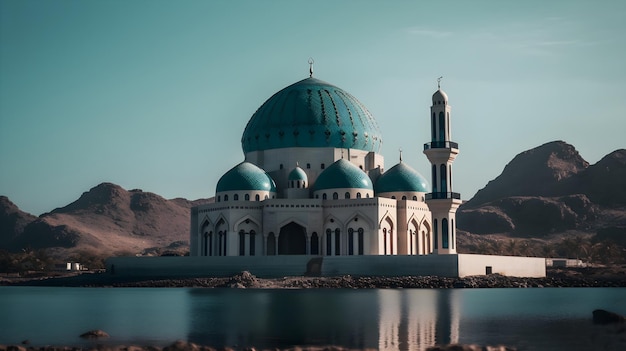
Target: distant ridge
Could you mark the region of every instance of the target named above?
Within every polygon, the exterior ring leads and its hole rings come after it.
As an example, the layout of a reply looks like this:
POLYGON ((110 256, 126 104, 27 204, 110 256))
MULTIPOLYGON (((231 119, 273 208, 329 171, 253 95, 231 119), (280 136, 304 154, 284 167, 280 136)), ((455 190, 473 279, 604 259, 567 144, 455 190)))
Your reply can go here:
MULTIPOLYGON (((109 183, 102 183, 83 193, 80 198, 66 206, 54 210, 37 217, 20 214, 22 226, 13 225, 7 220, 1 220, 0 225, 9 229, 2 231, 2 248, 12 250, 27 248, 35 249, 50 248, 87 251, 99 255, 136 254, 151 248, 163 248, 176 243, 188 245, 190 208, 197 204, 212 202, 212 198, 193 201, 179 198, 168 200, 156 194, 137 189, 128 191, 115 184, 109 183)), ((2 213, 7 212, 16 213, 16 206, 11 207, 5 196, 7 204, 0 202, 2 213)))
MULTIPOLYGON (((556 233, 583 233, 597 242, 626 243, 626 149, 621 149, 611 152, 593 165, 584 160, 573 146, 562 141, 554 141, 520 153, 505 166, 502 174, 491 181, 472 198, 461 206, 457 213, 460 251, 475 245, 489 234, 541 239, 556 233)), ((76 201, 37 217, 22 211, 5 196, 0 196, 0 249, 15 251, 34 249, 45 249, 59 257, 66 257, 76 252, 87 252, 96 256, 148 254, 162 254, 170 249, 182 254, 188 247, 190 208, 197 205, 213 202, 213 198, 192 201, 182 198, 166 199, 156 194, 137 189, 126 190, 116 184, 102 183, 83 193, 76 201)))
POLYGON ((626 203, 626 150, 620 149, 612 152, 593 165, 584 160, 573 146, 562 141, 554 141, 520 153, 505 167, 501 175, 492 180, 471 199, 461 206, 457 215, 459 229, 478 234, 501 233, 510 233, 540 237, 552 233, 570 230, 579 230, 585 232, 594 232, 604 226, 626 226, 626 215, 621 215, 623 210, 612 210, 613 216, 609 217, 602 215, 609 209, 622 208, 626 203))
POLYGON ((5 196, 0 196, 0 248, 12 250, 18 249, 14 245, 14 244, 21 234, 26 226, 37 218, 37 217, 20 210, 18 207, 5 196))
POLYGON ((514 157, 505 167, 501 174, 476 193, 474 197, 467 202, 467 207, 472 207, 503 198, 514 196, 557 196, 570 193, 564 186, 567 179, 589 168, 588 162, 584 160, 573 146, 562 141, 553 141, 523 152, 514 157))

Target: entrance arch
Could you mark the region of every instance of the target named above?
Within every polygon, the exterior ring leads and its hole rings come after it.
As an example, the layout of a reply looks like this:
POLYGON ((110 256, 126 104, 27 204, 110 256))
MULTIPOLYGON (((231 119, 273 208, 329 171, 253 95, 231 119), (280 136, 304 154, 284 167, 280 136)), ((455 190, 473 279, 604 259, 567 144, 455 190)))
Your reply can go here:
POLYGON ((278 241, 278 255, 305 255, 307 250, 306 249, 307 238, 306 233, 306 228, 294 222, 291 222, 280 229, 278 241))

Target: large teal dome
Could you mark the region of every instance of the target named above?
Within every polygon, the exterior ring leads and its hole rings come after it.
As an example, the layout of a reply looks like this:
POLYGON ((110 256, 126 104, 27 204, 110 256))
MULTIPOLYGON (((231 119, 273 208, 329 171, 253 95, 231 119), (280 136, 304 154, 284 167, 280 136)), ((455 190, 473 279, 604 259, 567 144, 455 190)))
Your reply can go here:
POLYGON ((352 163, 344 159, 340 159, 324 170, 318 177, 314 185, 314 191, 342 188, 363 189, 373 190, 373 185, 368 175, 358 167, 352 163))
POLYGON ((242 162, 225 173, 218 182, 216 192, 249 190, 276 192, 275 184, 272 178, 261 168, 249 162, 242 162))
POLYGON ((401 161, 401 162, 391 168, 382 174, 378 179, 375 185, 376 194, 392 192, 429 192, 428 188, 428 184, 425 178, 415 170, 401 161))
POLYGON ((268 99, 253 115, 246 126, 241 140, 244 153, 253 151, 293 147, 324 147, 347 148, 378 152, 382 143, 382 138, 377 123, 366 107, 350 94, 335 86, 314 78, 306 78, 281 90, 268 99))

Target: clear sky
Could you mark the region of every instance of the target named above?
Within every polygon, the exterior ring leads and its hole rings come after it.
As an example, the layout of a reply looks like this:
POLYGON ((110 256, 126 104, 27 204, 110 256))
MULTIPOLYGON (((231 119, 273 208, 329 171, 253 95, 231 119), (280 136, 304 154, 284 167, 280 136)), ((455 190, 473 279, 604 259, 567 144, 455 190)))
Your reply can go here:
POLYGON ((259 106, 276 91, 308 76, 308 57, 315 58, 315 77, 341 87, 359 99, 377 119, 384 139, 382 150, 388 169, 398 161, 398 148, 403 148, 403 160, 429 178, 429 168, 422 145, 429 140, 429 105, 439 75, 452 107, 452 139, 460 144, 460 154, 454 165, 454 188, 467 200, 499 174, 515 154, 553 140, 563 140, 574 145, 591 164, 610 152, 626 146, 626 1, 355 1, 165 1, 143 0, 121 1, 24 1, 0 0, 0 195, 6 195, 23 210, 37 215, 68 204, 100 182, 109 181, 128 189, 139 188, 170 198, 181 197, 192 199, 212 197, 219 177, 243 159, 240 139, 246 123, 259 106))

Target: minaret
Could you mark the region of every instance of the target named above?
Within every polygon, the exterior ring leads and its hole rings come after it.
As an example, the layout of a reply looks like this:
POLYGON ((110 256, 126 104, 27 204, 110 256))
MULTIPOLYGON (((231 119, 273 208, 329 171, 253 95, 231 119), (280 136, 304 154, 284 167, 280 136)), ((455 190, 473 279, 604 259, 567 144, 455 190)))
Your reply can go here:
POLYGON ((431 142, 424 144, 424 152, 432 166, 432 193, 426 194, 426 202, 432 214, 433 230, 433 254, 456 254, 456 228, 455 217, 456 211, 462 202, 459 193, 452 192, 452 164, 459 152, 458 144, 451 141, 450 112, 451 108, 448 104, 448 97, 440 88, 441 76, 438 80, 438 90, 432 95, 431 118, 431 142))

